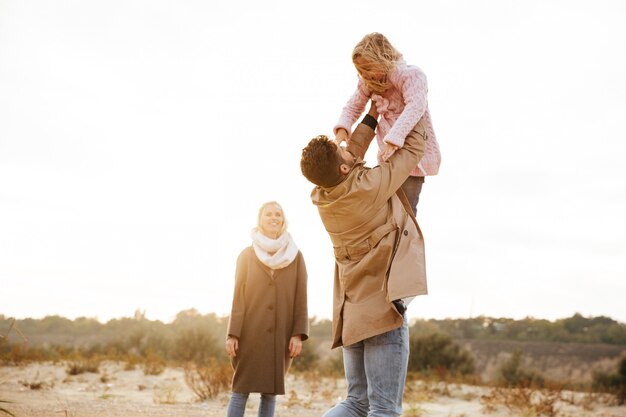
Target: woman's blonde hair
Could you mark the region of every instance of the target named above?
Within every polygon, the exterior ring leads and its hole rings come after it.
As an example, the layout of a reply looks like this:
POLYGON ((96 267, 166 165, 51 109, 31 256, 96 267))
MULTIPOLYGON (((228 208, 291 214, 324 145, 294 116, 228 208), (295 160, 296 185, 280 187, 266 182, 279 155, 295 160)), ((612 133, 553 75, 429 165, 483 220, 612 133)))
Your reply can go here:
POLYGON ((280 210, 283 216, 283 223, 281 229, 279 233, 279 236, 283 234, 286 231, 287 227, 287 220, 283 209, 281 205, 275 201, 268 201, 261 206, 258 212, 257 225, 258 230, 262 230, 261 224, 261 220, 263 212, 263 211, 266 207, 270 205, 274 205, 278 207, 280 210))
MULTIPOLYGON (((388 39, 382 34, 376 32, 365 35, 363 38, 354 48, 352 54, 352 61, 359 73, 364 72, 377 71, 388 75, 395 67, 398 63, 403 61, 402 54, 392 46, 388 39), (368 63, 367 68, 358 65, 355 60, 360 57, 364 58, 368 63)), ((372 92, 380 94, 384 92, 389 86, 388 78, 386 75, 382 81, 365 79, 363 80, 366 85, 372 92)))

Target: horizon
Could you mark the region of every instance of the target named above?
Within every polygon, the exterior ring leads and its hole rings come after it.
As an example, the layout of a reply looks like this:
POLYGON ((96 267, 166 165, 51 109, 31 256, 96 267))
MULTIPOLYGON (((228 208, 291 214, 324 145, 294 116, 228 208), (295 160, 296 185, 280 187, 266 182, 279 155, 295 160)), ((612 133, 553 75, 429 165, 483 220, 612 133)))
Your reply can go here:
MULTIPOLYGON (((482 315, 473 317, 447 317, 443 318, 421 317, 412 317, 409 321, 413 324, 418 321, 444 321, 471 320, 483 318, 485 319, 522 321, 526 320, 541 321, 546 321, 553 323, 575 317, 580 316, 586 319, 605 318, 612 320, 621 325, 626 325, 626 323, 612 317, 603 315, 595 316, 585 316, 577 312, 570 316, 553 319, 550 319, 528 316, 520 318, 504 317, 486 316, 482 315)), ((26 317, 20 318, 6 315, 0 312, 0 318, 6 320, 15 319, 16 321, 23 320, 43 320, 47 318, 59 318, 66 319, 73 322, 81 319, 94 320, 104 325, 111 321, 125 319, 142 320, 146 320, 154 322, 161 322, 164 324, 172 324, 176 319, 176 317, 169 321, 165 321, 158 319, 152 319, 140 311, 136 311, 133 315, 127 316, 112 317, 106 320, 102 320, 97 317, 78 316, 72 318, 54 314, 41 317, 26 317)), ((194 308, 178 311, 177 315, 190 311, 196 311, 198 315, 203 317, 212 315, 221 320, 229 318, 229 315, 221 315, 214 312, 203 313, 194 308)), ((322 321, 333 321, 328 317, 321 317, 314 315, 309 317, 310 324, 318 323, 322 321)))

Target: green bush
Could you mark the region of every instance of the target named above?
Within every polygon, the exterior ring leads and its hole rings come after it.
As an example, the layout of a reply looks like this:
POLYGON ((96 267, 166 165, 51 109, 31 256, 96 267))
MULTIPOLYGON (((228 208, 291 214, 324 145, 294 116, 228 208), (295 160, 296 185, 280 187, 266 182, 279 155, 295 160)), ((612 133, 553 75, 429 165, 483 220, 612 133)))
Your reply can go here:
POLYGON ((199 401, 202 401, 216 397, 220 392, 227 391, 230 387, 233 374, 232 366, 227 361, 219 361, 214 358, 210 358, 207 363, 197 364, 199 363, 189 363, 184 367, 185 381, 188 386, 194 393, 199 401))
POLYGON ((210 358, 219 356, 222 352, 221 346, 219 346, 213 335, 208 330, 204 330, 199 328, 183 330, 174 343, 174 348, 172 353, 173 359, 185 362, 191 361, 202 364, 208 363, 210 358))
POLYGON ((344 374, 343 349, 338 348, 337 349, 333 349, 327 357, 319 363, 319 369, 321 374, 333 377, 343 376, 344 374))
POLYGON ((624 405, 626 402, 626 357, 623 357, 618 366, 618 372, 614 374, 610 374, 599 372, 594 373, 592 385, 592 389, 595 391, 606 392, 616 395, 617 399, 619 405, 624 405))
POLYGON ((511 356, 511 357, 502 364, 499 369, 500 378, 500 382, 509 387, 521 387, 525 388, 532 387, 537 387, 542 388, 545 384, 544 378, 536 372, 522 369, 523 353, 517 349, 511 356))
POLYGON ((292 365, 292 369, 302 372, 303 371, 313 370, 316 366, 319 361, 319 355, 316 353, 315 348, 316 346, 310 340, 303 342, 301 354, 293 360, 292 365))
POLYGON ((434 371, 441 373, 447 373, 455 375, 467 375, 473 373, 475 368, 474 360, 470 353, 454 342, 450 336, 442 333, 433 333, 423 335, 411 336, 410 341, 410 352, 408 370, 428 374, 434 371))

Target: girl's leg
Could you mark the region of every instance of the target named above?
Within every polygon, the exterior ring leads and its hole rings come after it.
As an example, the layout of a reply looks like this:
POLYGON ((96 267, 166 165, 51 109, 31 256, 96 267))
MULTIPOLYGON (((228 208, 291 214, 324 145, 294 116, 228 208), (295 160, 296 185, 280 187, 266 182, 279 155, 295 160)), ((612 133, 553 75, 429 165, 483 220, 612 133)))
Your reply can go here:
POLYGON ((276 396, 271 394, 261 394, 261 396, 259 408, 258 417, 274 417, 275 408, 276 396))
POLYGON ((401 187, 405 194, 413 210, 414 214, 416 214, 416 209, 424 180, 424 177, 409 176, 405 182, 403 183, 401 187))
POLYGON ((231 398, 228 407, 227 413, 227 417, 243 417, 245 412, 246 405, 249 394, 247 393, 242 393, 232 392, 231 398))

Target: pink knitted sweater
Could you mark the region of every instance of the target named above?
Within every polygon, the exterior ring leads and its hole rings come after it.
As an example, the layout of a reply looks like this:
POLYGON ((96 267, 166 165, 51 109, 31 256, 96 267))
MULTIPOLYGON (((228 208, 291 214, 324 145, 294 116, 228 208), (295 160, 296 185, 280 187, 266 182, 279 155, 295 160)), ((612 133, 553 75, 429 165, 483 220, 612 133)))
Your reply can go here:
MULTIPOLYGON (((427 83, 426 76, 422 70, 415 66, 399 63, 389 75, 389 79, 391 86, 383 95, 372 94, 360 78, 357 89, 344 107, 340 118, 334 129, 335 134, 339 128, 346 129, 350 136, 352 126, 364 111, 366 105, 370 98, 375 102, 380 116, 376 132, 377 141, 380 150, 386 141, 401 148, 404 144, 405 138, 418 121, 424 116, 428 138, 424 155, 410 175, 417 176, 437 175, 439 169, 441 158, 439 146, 434 133, 427 103, 427 83)), ((381 162, 379 149, 378 162, 381 162)))

